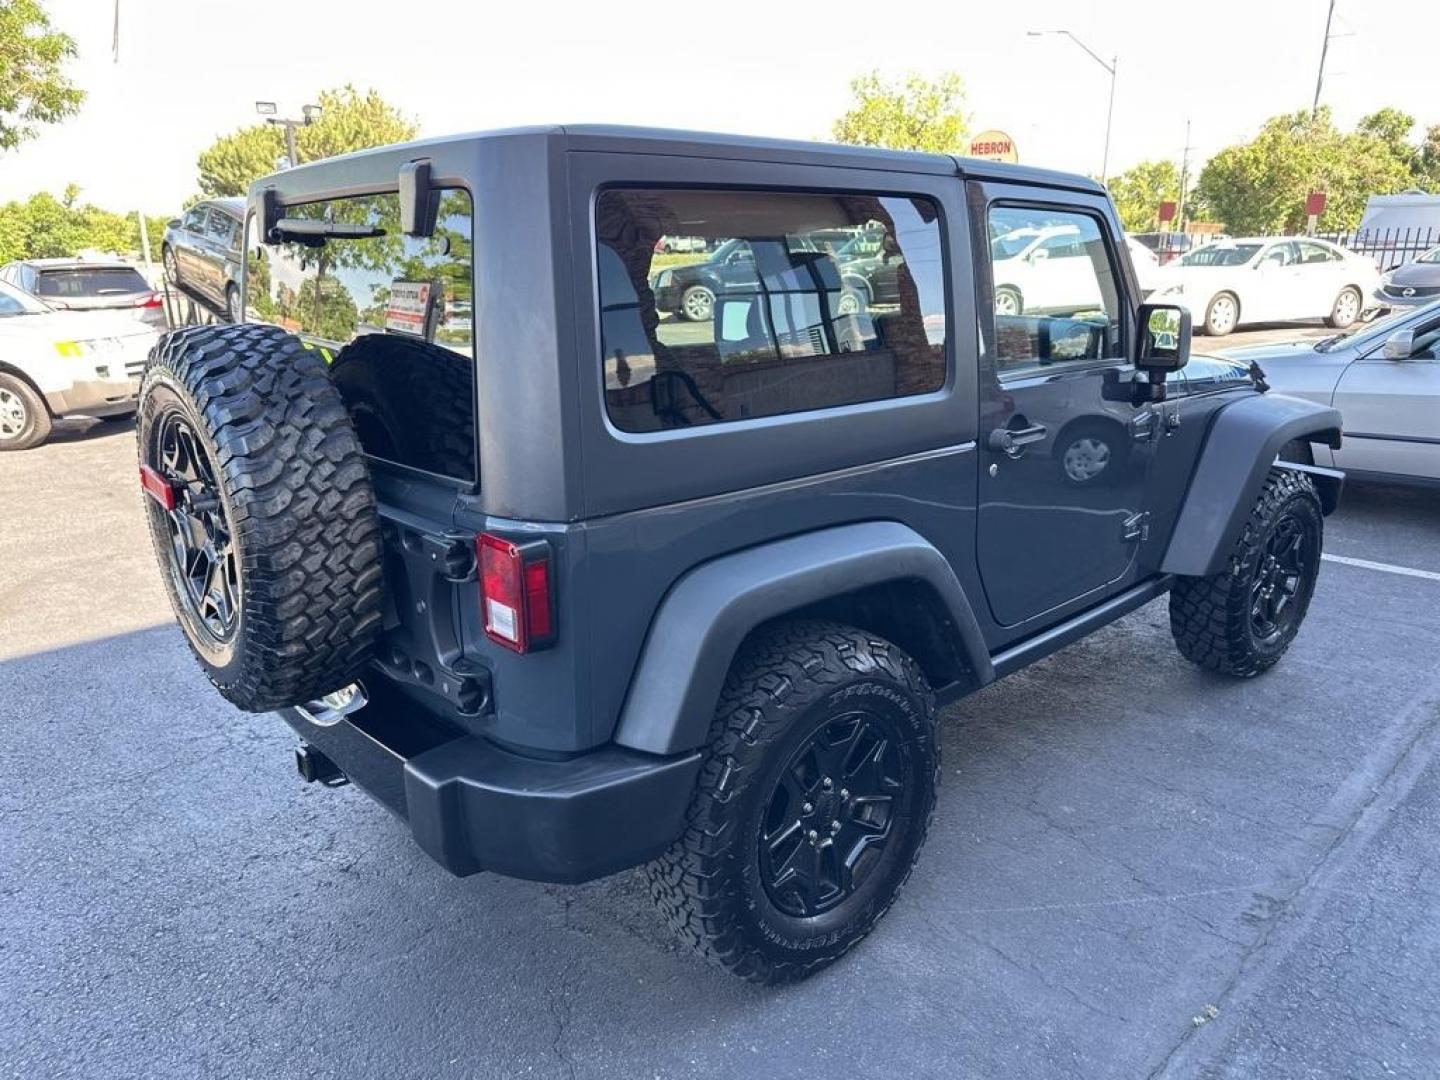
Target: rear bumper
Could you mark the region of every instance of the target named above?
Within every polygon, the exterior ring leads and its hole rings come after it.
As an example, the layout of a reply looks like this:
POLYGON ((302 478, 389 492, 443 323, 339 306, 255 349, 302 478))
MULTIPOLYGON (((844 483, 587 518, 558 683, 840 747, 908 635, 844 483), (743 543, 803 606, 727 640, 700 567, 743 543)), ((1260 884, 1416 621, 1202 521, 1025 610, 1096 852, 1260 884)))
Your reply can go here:
POLYGON ((374 701, 358 712, 322 727, 294 708, 280 713, 303 740, 334 762, 347 778, 406 821, 421 848, 447 870, 461 876, 484 870, 532 880, 572 883, 590 880, 639 864, 663 852, 680 833, 702 760, 699 751, 667 758, 610 746, 562 760, 542 760, 511 753, 481 738, 433 728, 403 706, 383 710, 374 701))

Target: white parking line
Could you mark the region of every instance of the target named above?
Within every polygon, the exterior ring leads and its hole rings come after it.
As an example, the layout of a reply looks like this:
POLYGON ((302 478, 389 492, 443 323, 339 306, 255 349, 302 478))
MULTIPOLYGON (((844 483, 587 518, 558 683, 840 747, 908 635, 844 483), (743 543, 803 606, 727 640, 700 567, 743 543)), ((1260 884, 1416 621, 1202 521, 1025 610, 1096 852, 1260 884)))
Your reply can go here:
POLYGON ((1419 569, 1326 553, 1321 556, 1324 560, 1356 567, 1427 580, 1440 581, 1440 572, 1419 569))

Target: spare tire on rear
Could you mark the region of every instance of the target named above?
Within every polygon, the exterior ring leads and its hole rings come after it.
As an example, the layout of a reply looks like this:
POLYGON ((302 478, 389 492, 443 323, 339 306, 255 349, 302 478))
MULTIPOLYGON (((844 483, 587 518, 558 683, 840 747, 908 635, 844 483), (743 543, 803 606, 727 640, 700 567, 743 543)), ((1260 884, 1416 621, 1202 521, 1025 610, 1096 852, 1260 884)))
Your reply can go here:
POLYGON ((376 501, 357 436, 321 355, 278 328, 259 325, 219 325, 184 329, 168 335, 153 350, 142 381, 137 422, 138 451, 151 535, 173 608, 186 639, 209 678, 228 700, 244 710, 261 711, 312 701, 353 681, 372 651, 382 623, 382 573, 376 501))

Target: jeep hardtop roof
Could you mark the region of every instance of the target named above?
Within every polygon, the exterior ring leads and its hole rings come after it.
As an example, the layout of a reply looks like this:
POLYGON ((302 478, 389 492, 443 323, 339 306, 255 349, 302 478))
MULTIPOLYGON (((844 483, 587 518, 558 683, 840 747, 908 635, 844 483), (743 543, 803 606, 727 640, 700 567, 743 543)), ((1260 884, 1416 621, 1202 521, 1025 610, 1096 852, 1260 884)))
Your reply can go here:
POLYGON ((550 150, 744 160, 977 178, 1105 194, 1102 184, 1084 176, 1052 170, 946 155, 809 141, 614 125, 585 124, 518 127, 457 134, 374 148, 306 164, 256 180, 250 188, 251 197, 272 186, 283 200, 332 197, 345 191, 374 190, 382 175, 391 187, 399 164, 417 157, 450 154, 478 143, 502 142, 548 144, 550 150))

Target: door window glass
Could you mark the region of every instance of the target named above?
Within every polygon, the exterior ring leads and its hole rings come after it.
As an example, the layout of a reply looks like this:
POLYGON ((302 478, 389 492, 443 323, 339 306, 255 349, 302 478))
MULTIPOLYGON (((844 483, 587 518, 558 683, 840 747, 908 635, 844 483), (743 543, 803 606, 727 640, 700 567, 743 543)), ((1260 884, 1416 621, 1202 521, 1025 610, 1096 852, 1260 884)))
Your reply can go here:
POLYGON ((1301 264, 1320 264, 1339 261, 1340 257, 1339 253, 1320 244, 1304 241, 1299 241, 1298 246, 1301 264))
POLYGON ((1082 363, 1123 356, 1123 318, 1116 266, 1105 243, 1100 221, 1087 213, 1038 207, 995 207, 989 217, 991 298, 988 305, 994 316, 993 350, 998 371, 1003 374, 1061 363, 1082 363))
POLYGON ((945 379, 945 293, 939 210, 930 200, 865 193, 838 194, 685 190, 613 189, 602 192, 596 208, 597 262, 606 408, 614 425, 628 432, 648 432, 834 407, 936 391, 945 379))
POLYGON ((188 211, 181 226, 187 231, 198 234, 205 232, 208 210, 204 207, 198 207, 188 211))
POLYGON ((228 249, 235 246, 237 238, 238 222, 228 215, 218 211, 212 210, 209 216, 209 222, 206 232, 207 237, 216 243, 228 249))

